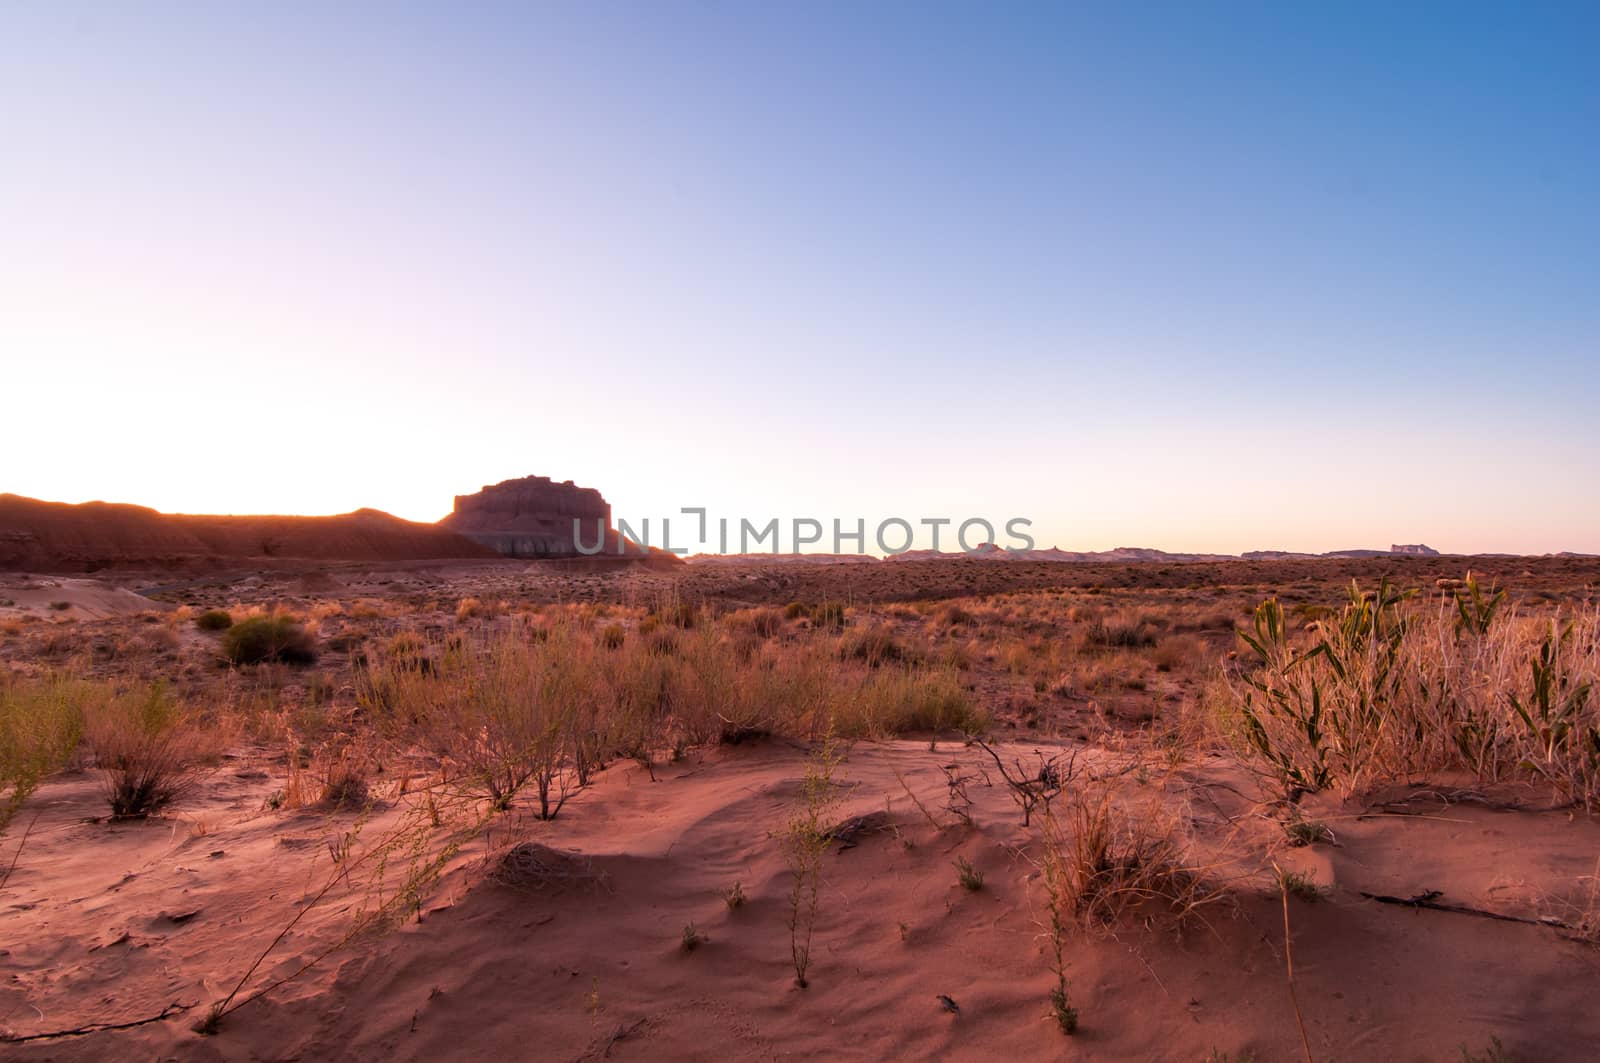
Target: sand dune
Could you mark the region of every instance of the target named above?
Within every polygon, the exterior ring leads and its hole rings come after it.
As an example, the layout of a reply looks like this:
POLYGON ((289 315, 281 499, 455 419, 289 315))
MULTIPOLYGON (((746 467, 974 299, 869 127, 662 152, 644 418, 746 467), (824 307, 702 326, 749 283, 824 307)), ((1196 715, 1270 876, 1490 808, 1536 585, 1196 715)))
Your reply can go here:
MULTIPOLYGON (((985 763, 975 750, 904 742, 856 745, 840 769, 848 792, 838 814, 887 811, 887 828, 827 854, 810 989, 796 989, 789 962, 788 873, 774 840, 797 790, 806 755, 786 742, 722 749, 658 770, 656 782, 632 763, 611 768, 552 823, 526 825, 537 842, 570 853, 580 874, 535 887, 484 880, 493 836, 461 855, 415 921, 394 935, 357 942, 272 995, 233 1014, 214 1038, 189 1032, 193 1011, 139 1029, 9 1047, 13 1059, 441 1059, 472 1043, 477 1058, 658 1059, 1084 1058, 1201 1061, 1213 1048, 1269 1061, 1300 1058, 1299 1037, 1284 977, 1282 903, 1259 864, 1221 868, 1239 897, 1179 931, 1161 924, 1072 940, 1068 966, 1083 1026, 1069 1043, 1048 1019, 1038 874, 1018 815, 1002 788, 972 783, 972 827, 946 814, 945 764, 976 774, 985 763), (986 875, 980 891, 961 889, 951 862, 963 856, 986 875), (749 901, 731 910, 720 895, 737 880, 749 901), (680 946, 689 923, 708 939, 691 953, 680 946), (906 795, 901 777, 939 822, 931 823, 906 795)), ((1331 804, 1314 809, 1336 827, 1338 845, 1278 855, 1308 869, 1332 892, 1321 902, 1290 901, 1299 998, 1316 1058, 1440 1061, 1496 1035, 1530 1059, 1583 1059, 1599 1033, 1590 1006, 1596 955, 1545 927, 1374 904, 1360 892, 1407 895, 1435 887, 1461 903, 1536 917, 1600 849, 1600 826, 1465 807, 1419 816, 1358 816, 1331 804)), ((263 810, 274 781, 253 759, 231 761, 176 818, 116 826, 86 820, 102 807, 88 775, 52 781, 33 805, 41 815, 11 885, 0 1016, 14 1035, 138 1017, 219 996, 296 911, 317 877, 320 850, 354 824, 354 815, 263 810)), ((1211 758, 1148 786, 1188 814, 1200 844, 1227 836, 1238 847, 1239 780, 1211 758)), ((314 910, 263 970, 283 975, 341 934, 360 890, 314 910)))

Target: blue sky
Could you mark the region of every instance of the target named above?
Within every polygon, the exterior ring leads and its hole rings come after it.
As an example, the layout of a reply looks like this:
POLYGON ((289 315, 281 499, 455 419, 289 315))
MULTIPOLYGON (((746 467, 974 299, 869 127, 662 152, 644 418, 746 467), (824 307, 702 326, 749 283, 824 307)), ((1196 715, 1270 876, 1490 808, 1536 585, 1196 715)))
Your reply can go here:
POLYGON ((1600 550, 1600 431, 1594 419, 1600 318, 1600 10, 1590 5, 762 4, 535 5, 10 5, 0 12, 0 340, 8 420, 0 489, 72 502, 100 497, 186 511, 333 512, 368 505, 429 521, 478 484, 535 472, 599 487, 631 521, 698 505, 731 517, 1029 517, 1041 546, 1328 549, 1424 540, 1445 550, 1600 550))

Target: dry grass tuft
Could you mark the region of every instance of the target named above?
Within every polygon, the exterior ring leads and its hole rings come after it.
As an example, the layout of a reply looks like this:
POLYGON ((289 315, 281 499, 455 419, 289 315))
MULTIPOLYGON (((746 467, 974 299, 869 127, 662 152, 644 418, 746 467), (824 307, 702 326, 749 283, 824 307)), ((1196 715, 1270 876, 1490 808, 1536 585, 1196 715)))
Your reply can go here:
POLYGON ((1109 785, 1087 788, 1062 817, 1048 812, 1045 822, 1045 866, 1054 900, 1086 930, 1108 930, 1153 905, 1179 920, 1224 896, 1189 858, 1180 822, 1153 797, 1133 809, 1118 803, 1109 785))
POLYGON ((536 842, 524 841, 507 850, 498 860, 490 874, 493 880, 507 886, 536 892, 578 885, 603 887, 607 881, 604 873, 595 869, 590 858, 575 850, 559 850, 536 842))

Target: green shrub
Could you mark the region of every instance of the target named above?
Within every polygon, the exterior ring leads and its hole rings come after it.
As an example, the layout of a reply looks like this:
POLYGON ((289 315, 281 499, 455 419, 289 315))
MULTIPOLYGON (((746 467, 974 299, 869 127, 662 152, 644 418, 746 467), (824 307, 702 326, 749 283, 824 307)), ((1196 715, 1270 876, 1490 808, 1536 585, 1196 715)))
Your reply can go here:
POLYGON ((0 672, 0 831, 2 831, 44 778, 64 765, 82 734, 82 704, 89 689, 84 684, 58 677, 45 680, 13 680, 0 672))
POLYGON ((234 665, 276 662, 299 665, 313 664, 317 655, 314 638, 298 623, 288 616, 255 616, 240 622, 228 629, 222 640, 222 655, 234 665))
POLYGON ((195 620, 196 627, 204 631, 223 631, 232 627, 234 622, 230 613, 225 610, 213 609, 201 613, 195 620))

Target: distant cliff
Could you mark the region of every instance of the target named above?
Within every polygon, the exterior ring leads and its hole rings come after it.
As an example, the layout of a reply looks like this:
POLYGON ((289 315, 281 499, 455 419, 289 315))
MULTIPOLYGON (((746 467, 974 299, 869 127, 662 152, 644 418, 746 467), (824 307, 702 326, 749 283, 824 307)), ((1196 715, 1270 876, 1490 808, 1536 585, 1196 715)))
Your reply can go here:
POLYGON ((269 560, 380 561, 494 557, 492 551, 444 528, 407 521, 370 508, 335 516, 242 516, 165 514, 140 506, 101 502, 71 504, 43 501, 11 494, 0 494, 0 568, 45 571, 94 571, 109 567, 213 567, 219 564, 269 560))

